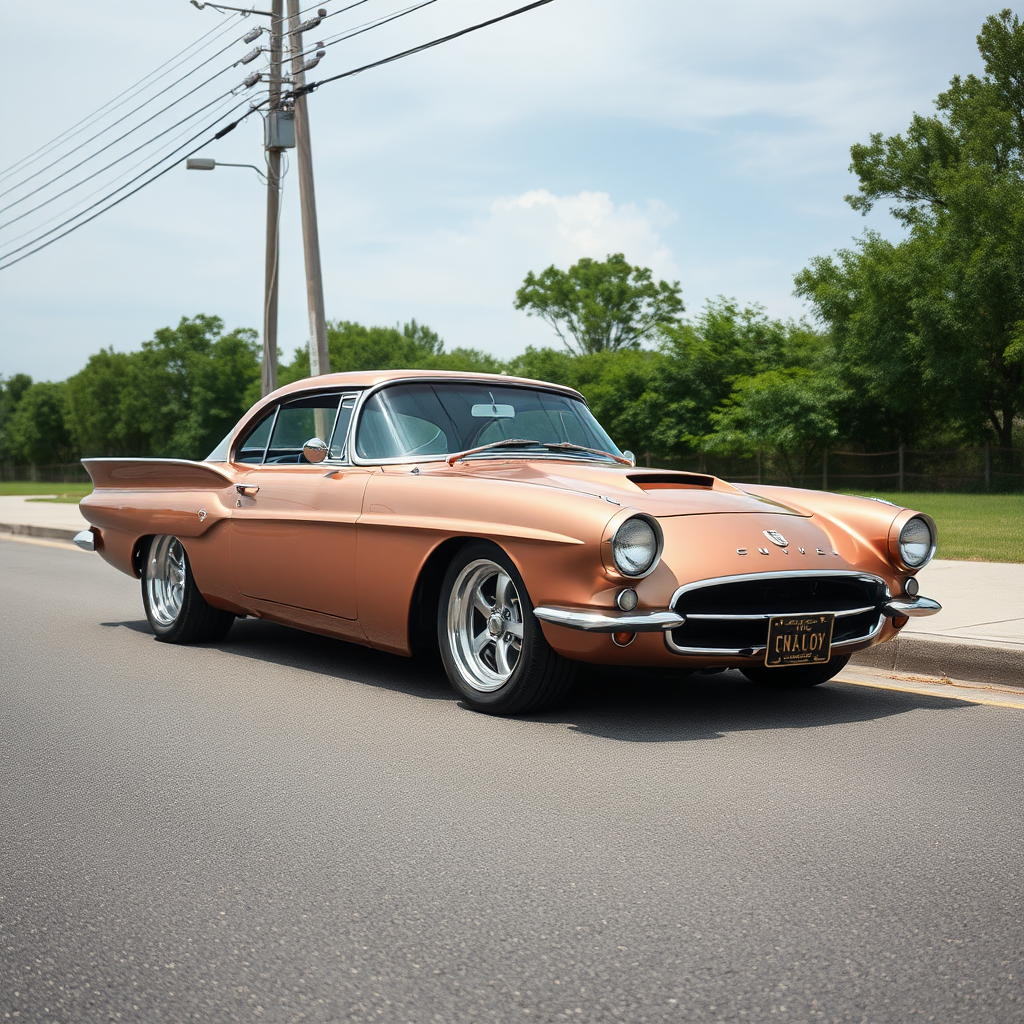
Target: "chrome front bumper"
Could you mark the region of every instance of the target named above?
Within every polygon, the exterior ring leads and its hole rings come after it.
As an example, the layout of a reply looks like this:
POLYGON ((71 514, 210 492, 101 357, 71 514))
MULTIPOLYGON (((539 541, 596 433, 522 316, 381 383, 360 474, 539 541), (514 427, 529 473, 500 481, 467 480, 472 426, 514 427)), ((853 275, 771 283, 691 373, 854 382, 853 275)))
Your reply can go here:
POLYGON ((584 631, 609 633, 624 632, 662 632, 671 630, 683 625, 685 621, 683 616, 668 610, 638 612, 604 611, 552 606, 542 606, 534 609, 535 616, 542 621, 584 631))
POLYGON ((940 611, 942 606, 937 602, 928 598, 918 596, 913 598, 903 597, 890 599, 882 610, 885 615, 894 617, 903 616, 912 617, 932 615, 940 611))
MULTIPOLYGON (((535 616, 542 621, 584 631, 609 633, 622 632, 668 632, 685 624, 686 617, 670 610, 635 612, 604 611, 552 606, 542 606, 534 609, 535 616)), ((925 616, 934 614, 941 610, 941 604, 931 599, 919 596, 913 597, 890 598, 879 610, 880 617, 911 616, 925 616)), ((686 653, 732 654, 736 651, 709 651, 695 649, 686 653)), ((734 616, 738 618, 752 619, 757 618, 770 619, 771 613, 760 615, 734 616)), ((854 609, 846 614, 864 611, 869 609, 854 609)), ((871 636, 877 635, 881 621, 871 636)), ((706 616, 693 616, 700 619, 706 616)))
POLYGON ((95 535, 91 529, 87 529, 77 533, 73 539, 74 544, 83 550, 92 552, 96 550, 95 539, 95 535))

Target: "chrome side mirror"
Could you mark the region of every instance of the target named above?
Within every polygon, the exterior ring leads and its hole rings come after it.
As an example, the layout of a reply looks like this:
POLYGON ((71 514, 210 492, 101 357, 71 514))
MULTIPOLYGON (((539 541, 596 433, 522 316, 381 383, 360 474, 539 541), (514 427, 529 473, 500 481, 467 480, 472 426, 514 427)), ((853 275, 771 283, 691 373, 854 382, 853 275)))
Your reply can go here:
POLYGON ((322 462, 327 457, 329 449, 327 444, 317 436, 307 441, 303 447, 303 454, 307 461, 314 464, 322 462))
POLYGON ((631 465, 634 466, 636 465, 636 458, 633 452, 629 450, 626 450, 622 452, 624 458, 628 459, 631 465))

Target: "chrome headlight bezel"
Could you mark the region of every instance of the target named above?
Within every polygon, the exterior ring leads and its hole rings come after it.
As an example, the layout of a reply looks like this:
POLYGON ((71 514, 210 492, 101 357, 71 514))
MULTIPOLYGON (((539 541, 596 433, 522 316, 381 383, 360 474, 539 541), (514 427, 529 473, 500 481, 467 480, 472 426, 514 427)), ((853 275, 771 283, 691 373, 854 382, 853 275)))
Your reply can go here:
POLYGON ((654 517, 644 513, 629 513, 611 524, 612 528, 607 535, 605 549, 605 563, 607 568, 617 575, 627 579, 642 579, 650 575, 657 567, 660 562, 664 546, 664 537, 659 523, 654 517), (639 521, 643 523, 650 529, 655 547, 649 562, 641 571, 633 571, 629 568, 624 568, 618 559, 618 543, 623 531, 628 525, 639 521))
POLYGON ((927 565, 935 555, 937 540, 937 532, 935 524, 930 516, 910 510, 906 510, 893 521, 889 534, 889 552, 895 564, 906 571, 915 573, 927 565), (908 550, 908 546, 904 538, 905 533, 911 524, 915 524, 914 528, 918 530, 917 524, 923 524, 927 529, 929 537, 927 548, 922 556, 914 558, 908 550))

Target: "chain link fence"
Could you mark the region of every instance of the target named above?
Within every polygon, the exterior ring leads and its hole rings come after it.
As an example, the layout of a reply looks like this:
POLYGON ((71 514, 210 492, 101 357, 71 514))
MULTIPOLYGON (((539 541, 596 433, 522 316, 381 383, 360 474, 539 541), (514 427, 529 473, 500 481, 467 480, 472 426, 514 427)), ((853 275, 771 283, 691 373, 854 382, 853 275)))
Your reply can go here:
POLYGON ((667 461, 648 454, 637 460, 640 465, 707 473, 738 483, 778 484, 837 491, 896 492, 1020 493, 1024 491, 1024 449, 1006 450, 987 445, 981 447, 940 451, 925 451, 901 447, 890 452, 872 453, 825 451, 815 456, 800 474, 789 474, 768 452, 748 458, 695 455, 685 460, 667 461))

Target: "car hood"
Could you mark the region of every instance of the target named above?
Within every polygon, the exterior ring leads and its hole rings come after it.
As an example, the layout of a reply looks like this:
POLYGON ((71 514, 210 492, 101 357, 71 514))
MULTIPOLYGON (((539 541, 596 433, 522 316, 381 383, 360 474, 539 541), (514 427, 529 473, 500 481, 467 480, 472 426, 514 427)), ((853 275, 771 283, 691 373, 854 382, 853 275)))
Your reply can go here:
POLYGON ((810 516, 806 510, 793 508, 776 501, 749 494, 731 484, 709 475, 598 464, 581 460, 557 459, 487 459, 462 459, 449 469, 447 463, 435 464, 431 471, 451 471, 481 479, 510 482, 597 496, 625 507, 633 507, 659 518, 665 517, 722 513, 768 513, 804 517, 810 516))

